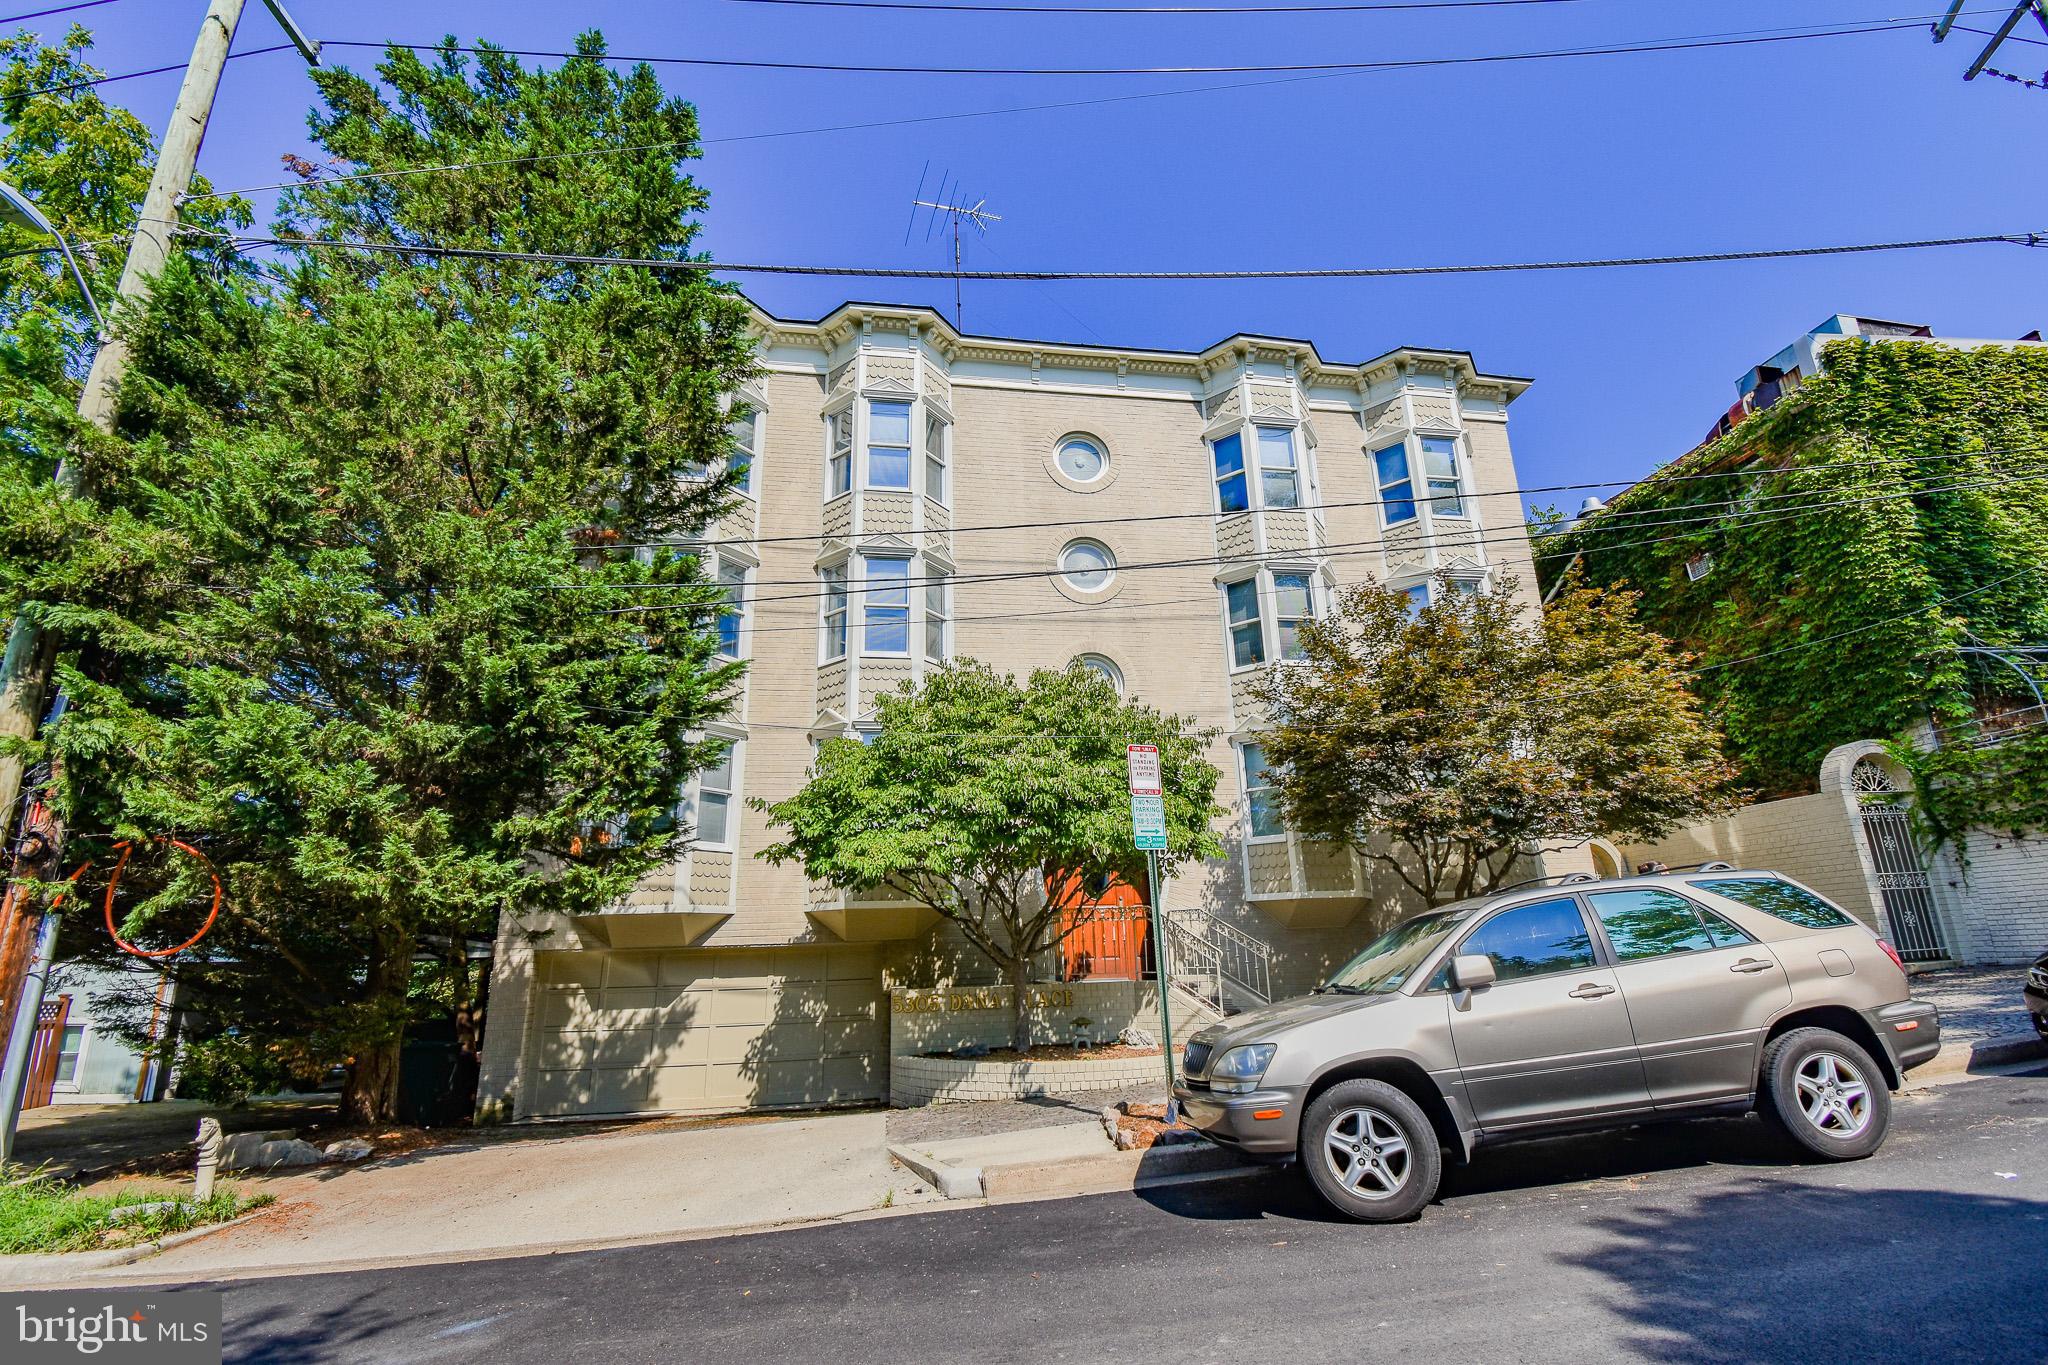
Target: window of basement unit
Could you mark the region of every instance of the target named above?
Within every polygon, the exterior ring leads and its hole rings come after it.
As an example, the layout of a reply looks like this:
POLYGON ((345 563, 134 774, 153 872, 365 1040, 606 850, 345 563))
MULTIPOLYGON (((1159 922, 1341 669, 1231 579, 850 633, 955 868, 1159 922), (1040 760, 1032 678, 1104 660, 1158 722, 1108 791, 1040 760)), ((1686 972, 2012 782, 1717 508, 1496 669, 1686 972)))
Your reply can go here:
POLYGON ((1077 483, 1090 484, 1102 477, 1108 469, 1109 462, 1105 446, 1094 438, 1076 435, 1065 438, 1058 447, 1056 462, 1061 472, 1077 483))
POLYGON ((910 560, 898 557, 863 556, 863 653, 903 656, 909 654, 909 592, 910 560))
POLYGON ((868 407, 868 433, 866 487, 876 489, 908 490, 910 485, 910 404, 906 402, 870 400, 868 407))
POLYGON ((1083 668, 1100 676, 1110 683, 1120 697, 1124 694, 1124 680, 1119 668, 1114 662, 1104 655, 1090 653, 1077 656, 1073 662, 1083 668))
POLYGON ((1300 472, 1294 433, 1291 428, 1259 426, 1257 433, 1263 507, 1275 509, 1290 509, 1300 506, 1300 472))
POLYGON ((697 794, 695 803, 696 843, 700 848, 731 849, 736 823, 735 812, 740 741, 733 739, 718 762, 701 769, 697 777, 697 794))
POLYGON ((1058 566, 1066 584, 1077 591, 1089 593, 1099 592, 1111 583, 1115 570, 1115 557, 1108 548, 1097 541, 1080 539, 1068 543, 1060 554, 1058 566))
POLYGON ((1241 746, 1240 753, 1250 836, 1255 839, 1284 837, 1285 829, 1281 818, 1278 792, 1261 745, 1248 743, 1241 746))

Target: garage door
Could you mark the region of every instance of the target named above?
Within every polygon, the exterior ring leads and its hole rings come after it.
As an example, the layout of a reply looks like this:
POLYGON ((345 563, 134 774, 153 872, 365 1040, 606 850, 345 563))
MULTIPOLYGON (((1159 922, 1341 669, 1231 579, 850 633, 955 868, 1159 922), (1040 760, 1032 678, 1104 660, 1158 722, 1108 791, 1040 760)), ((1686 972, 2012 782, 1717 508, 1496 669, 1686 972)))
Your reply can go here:
POLYGON ((729 1111, 749 1108, 824 1105, 878 1100, 886 1090, 885 1019, 879 965, 871 948, 818 947, 783 950, 646 951, 601 950, 539 954, 536 963, 537 1016, 529 1038, 527 1115, 729 1111))

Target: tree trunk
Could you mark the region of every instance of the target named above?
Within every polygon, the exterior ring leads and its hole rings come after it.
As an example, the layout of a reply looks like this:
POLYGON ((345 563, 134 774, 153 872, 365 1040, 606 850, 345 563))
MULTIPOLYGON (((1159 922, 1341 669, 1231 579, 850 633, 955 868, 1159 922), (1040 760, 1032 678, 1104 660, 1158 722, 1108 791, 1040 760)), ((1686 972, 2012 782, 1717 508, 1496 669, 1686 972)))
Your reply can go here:
POLYGON ((414 944, 410 933, 377 936, 367 970, 362 1008, 370 1023, 369 1035, 359 1047, 351 1064, 341 1100, 341 1119, 345 1124, 371 1125, 393 1122, 397 1115, 400 1052, 402 1048, 414 944))
POLYGON ((1012 1047, 1020 1053, 1027 1052, 1031 1045, 1031 1025, 1027 997, 1031 960, 1029 955, 1021 954, 1012 957, 1008 964, 1010 982, 1013 992, 1012 1047))

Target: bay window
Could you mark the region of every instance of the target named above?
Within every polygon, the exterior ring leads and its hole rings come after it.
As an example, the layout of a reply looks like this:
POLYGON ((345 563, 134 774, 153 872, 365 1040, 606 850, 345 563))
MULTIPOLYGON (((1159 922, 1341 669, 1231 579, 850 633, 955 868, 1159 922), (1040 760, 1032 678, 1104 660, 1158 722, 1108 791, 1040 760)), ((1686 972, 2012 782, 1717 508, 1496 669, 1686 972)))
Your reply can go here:
POLYGON ((1282 837, 1286 831, 1281 817, 1278 793, 1261 745, 1248 743, 1240 747, 1241 762, 1250 836, 1255 839, 1282 837))
POLYGON ((1300 505, 1300 472, 1292 428, 1259 426, 1257 435, 1263 506, 1267 508, 1294 508, 1300 505))
POLYGON ((1406 443, 1397 443, 1375 451, 1373 456, 1382 504, 1383 523, 1388 526, 1412 520, 1417 514, 1406 443))
POLYGON ((848 597, 845 567, 841 564, 819 570, 822 587, 822 658, 827 661, 846 657, 848 642, 848 597))
POLYGON ((737 765, 740 741, 732 740, 718 761, 703 768, 697 776, 697 795, 695 804, 696 846, 718 849, 731 849, 736 822, 733 817, 736 788, 737 765))
POLYGON ((863 556, 863 652, 869 654, 907 655, 909 651, 909 558, 863 556))
POLYGON ((1264 662, 1265 653, 1257 578, 1251 578, 1225 585, 1226 610, 1233 668, 1242 668, 1264 662))
POLYGON ((826 485, 827 499, 849 493, 851 488, 852 457, 854 415, 850 409, 830 415, 827 419, 828 431, 828 465, 826 485))
POLYGON ((1219 513, 1232 513, 1250 510, 1241 435, 1234 433, 1211 443, 1219 513))
POLYGON ((942 571, 930 570, 925 590, 925 657, 932 662, 944 663, 948 656, 949 602, 950 578, 942 571))
POLYGON ((908 490, 910 485, 910 404, 906 402, 870 400, 868 406, 868 432, 866 486, 870 488, 908 490))
POLYGON ((1432 516, 1464 516, 1461 482, 1459 478, 1455 438, 1425 436, 1420 438, 1424 469, 1430 495, 1432 516))
POLYGON ((744 418, 731 423, 729 427, 732 443, 729 463, 736 476, 736 490, 750 497, 755 495, 754 467, 757 456, 757 447, 760 418, 759 413, 751 413, 744 418))
POLYGON ((1307 573, 1276 573, 1273 577, 1278 657, 1284 660, 1300 659, 1301 655, 1299 632, 1301 624, 1314 614, 1312 579, 1307 573))
POLYGON ((720 558, 716 579, 723 601, 717 623, 718 639, 718 657, 733 661, 742 657, 743 635, 747 606, 745 595, 748 577, 748 566, 720 558))
POLYGON ((924 453, 925 469, 924 491, 927 497, 942 505, 948 502, 948 481, 950 425, 942 419, 934 415, 927 418, 924 453))

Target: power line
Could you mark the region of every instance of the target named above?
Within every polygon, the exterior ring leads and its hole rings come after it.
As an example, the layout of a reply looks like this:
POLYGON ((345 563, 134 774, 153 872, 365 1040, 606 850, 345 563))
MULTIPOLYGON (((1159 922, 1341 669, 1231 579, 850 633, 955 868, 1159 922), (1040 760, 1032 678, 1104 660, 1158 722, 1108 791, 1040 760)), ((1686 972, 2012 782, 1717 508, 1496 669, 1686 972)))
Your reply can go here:
POLYGON ((1256 270, 1201 270, 1063 271, 1043 270, 975 271, 873 266, 825 266, 777 263, 725 262, 691 258, 622 257, 348 240, 329 238, 242 235, 185 227, 176 230, 182 235, 213 237, 241 247, 261 246, 347 250, 375 254, 577 266, 670 270, 704 274, 730 273, 998 282, 1091 281, 1202 281, 1306 279, 1360 279, 1617 268, 1808 258, 2002 243, 2031 247, 2048 246, 2048 233, 2030 231, 1842 245, 1677 254, 1635 257, 1396 267, 1314 267, 1256 270))
MULTIPOLYGON (((185 71, 188 64, 181 62, 175 64, 111 75, 5 94, 4 99, 20 99, 49 94, 62 93, 160 74, 185 71)), ((294 49, 293 44, 286 43, 229 53, 223 60, 232 60, 294 49)))
POLYGON ((1174 75, 1274 73, 1357 73, 1739 47, 1899 31, 1920 26, 1917 18, 1792 34, 1768 33, 1757 36, 1662 40, 1543 51, 1374 61, 1200 66, 1114 67, 957 67, 780 61, 760 59, 613 55, 561 50, 504 48, 496 46, 361 40, 323 40, 323 47, 405 49, 418 52, 486 54, 561 60, 590 60, 636 64, 848 74, 1051 77, 1112 77, 1174 75))
MULTIPOLYGON (((299 188, 309 185, 398 178, 416 175, 661 150, 864 131, 1019 114, 1062 111, 1124 103, 1235 91, 1374 74, 1374 70, 1348 70, 1105 96, 851 122, 828 125, 652 143, 450 163, 323 177, 316 181, 294 180, 190 197, 194 199, 299 188)), ((1782 33, 1815 29, 1817 24, 1694 36, 1701 39, 1782 33)), ((1894 23, 1914 23, 1935 16, 1910 16, 1894 23)))
POLYGON ((114 0, 81 0, 81 2, 0 18, 0 24, 10 24, 27 20, 91 8, 116 2, 114 0))
MULTIPOLYGON (((1773 477, 1798 472, 1913 465, 1929 461, 1967 459, 1990 455, 2037 454, 2036 449, 1995 449, 1789 465, 1684 474, 1651 475, 1639 478, 1480 490, 1460 495, 1467 500, 1633 487, 1642 483, 1773 477)), ((978 524, 891 533, 901 536, 947 536, 1008 531, 1106 527, 1185 520, 1215 521, 1229 514, 1211 510, 1138 514, 1126 516, 978 524)), ((723 546, 756 546, 795 543, 818 543, 845 538, 821 532, 761 537, 700 537, 705 543, 723 546)), ((1318 512, 1383 507, 1391 501, 1414 501, 1409 499, 1368 498, 1304 504, 1288 511, 1318 512)), ((585 548, 606 551, 651 548, 675 548, 676 541, 613 542, 585 548)), ((1624 507, 1602 515, 1619 517, 1642 514, 1624 507)))
MULTIPOLYGON (((850 600, 868 593, 937 585, 975 586, 1063 577, 1064 571, 1056 568, 983 573, 909 576, 877 584, 847 583, 826 589, 804 580, 774 580, 756 586, 807 586, 807 591, 766 595, 744 594, 737 600, 746 606, 788 601, 817 601, 843 594, 850 600)), ((1220 564, 1260 566, 1314 561, 1319 563, 1381 553, 1389 542, 1385 537, 1307 549, 1236 555, 1212 555, 1117 565, 1117 574, 1203 567, 1220 564)), ((1937 485, 1858 499, 1806 502, 1793 507, 1767 509, 1766 515, 1742 517, 1746 526, 1767 525, 1841 507, 1862 506, 1936 494, 2048 481, 2048 474, 1937 485)), ((1692 532, 1530 556, 1536 562, 1693 539, 1701 532, 1692 532)), ((701 590, 704 582, 676 584, 640 583, 587 583, 549 586, 578 591, 701 590)), ((627 607, 595 609, 601 614, 628 614, 675 609, 719 612, 723 604, 646 602, 627 607)), ((1499 534, 1459 537, 1458 547, 1497 544, 1527 544, 1526 534, 1518 526, 1499 534)), ((1632 528, 1646 530, 1731 520, 1730 513, 1671 519, 1632 528)))
POLYGON ((948 3, 928 0, 728 0, 729 3, 879 10, 1014 14, 1089 15, 1177 15, 1328 14, 1367 12, 1479 9, 1584 2, 1580 0, 1380 0, 1376 3, 1297 4, 1200 6, 1128 6, 1124 5, 1088 6, 948 3))

